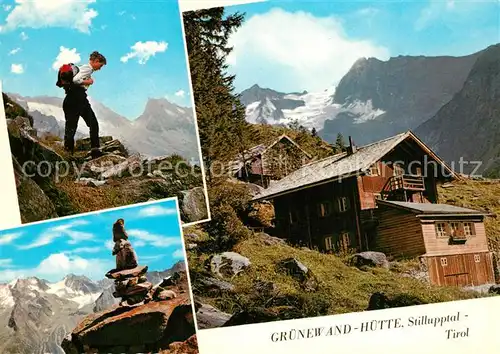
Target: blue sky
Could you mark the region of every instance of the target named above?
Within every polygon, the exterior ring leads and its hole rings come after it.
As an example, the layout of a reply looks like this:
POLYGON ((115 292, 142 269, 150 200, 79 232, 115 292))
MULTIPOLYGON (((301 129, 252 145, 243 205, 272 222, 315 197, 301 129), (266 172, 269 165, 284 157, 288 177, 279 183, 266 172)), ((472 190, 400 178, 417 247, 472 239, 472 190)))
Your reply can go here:
POLYGON ((63 97, 63 90, 55 86, 57 75, 53 67, 59 55, 58 65, 71 60, 87 63, 90 52, 97 50, 106 56, 108 64, 100 71, 94 74, 95 83, 88 91, 89 95, 125 117, 135 119, 143 112, 147 99, 164 97, 182 106, 191 106, 191 101, 181 20, 177 0, 130 2, 132 1, 70 0, 54 2, 32 1, 17 4, 12 0, 0 0, 0 76, 5 91, 18 93, 25 96, 47 95, 63 97))
POLYGON ((103 279, 106 272, 115 267, 115 256, 110 255, 113 247, 112 236, 112 225, 118 218, 123 218, 129 238, 137 254, 140 265, 149 265, 149 271, 162 271, 169 268, 179 260, 184 260, 181 227, 175 199, 150 203, 86 214, 54 221, 42 222, 8 230, 0 231, 0 282, 9 282, 14 279, 34 276, 54 282, 60 280, 69 273, 86 276, 94 280, 103 279))
POLYGON ((268 0, 263 2, 226 7, 227 13, 237 11, 246 13, 244 25, 230 38, 235 51, 229 58, 230 72, 236 75, 235 85, 237 92, 256 84, 285 92, 322 90, 337 84, 358 57, 375 57, 382 60, 401 55, 417 55, 436 56, 441 55, 460 56, 474 53, 500 41, 500 2, 492 0, 375 1, 268 0))

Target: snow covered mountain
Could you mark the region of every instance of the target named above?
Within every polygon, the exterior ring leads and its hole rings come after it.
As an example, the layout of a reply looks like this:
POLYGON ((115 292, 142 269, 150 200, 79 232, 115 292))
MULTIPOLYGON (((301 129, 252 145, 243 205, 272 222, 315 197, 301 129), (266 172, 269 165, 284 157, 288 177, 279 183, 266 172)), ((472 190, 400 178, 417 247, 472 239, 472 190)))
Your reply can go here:
MULTIPOLYGON (((151 99, 147 102, 144 112, 136 120, 130 120, 116 113, 101 103, 89 96, 89 100, 98 119, 101 136, 108 135, 120 140, 132 152, 137 152, 147 157, 156 157, 174 154, 178 154, 187 159, 199 160, 198 141, 196 137, 196 133, 193 110, 189 108, 178 106, 164 99, 151 99)), ((49 133, 63 137, 65 122, 61 98, 44 96, 26 97, 13 93, 7 93, 10 97, 28 111, 34 117, 34 127, 41 133, 49 133)), ((76 138, 89 137, 88 127, 81 118, 77 130, 76 138)))
MULTIPOLYGON (((14 280, 6 284, 0 284, 0 353, 6 353, 65 354, 60 345, 65 335, 73 329, 83 317, 93 312, 97 312, 110 307, 120 301, 111 296, 114 289, 113 281, 106 278, 96 282, 86 277, 69 274, 56 283, 34 277, 14 280)), ((167 276, 175 272, 186 270, 184 261, 179 261, 171 268, 160 272, 154 271, 147 273, 148 280, 154 284, 158 284, 167 276)))
POLYGON ((333 97, 335 90, 333 87, 320 92, 308 93, 309 92, 295 93, 283 93, 261 87, 255 85, 241 93, 240 100, 246 107, 246 117, 248 122, 256 124, 287 125, 296 119, 299 120, 300 124, 309 129, 316 128, 317 130, 322 128, 326 119, 332 116, 340 107, 340 105, 333 105, 333 97))
POLYGON ((283 93, 255 85, 241 92, 240 100, 246 107, 246 119, 251 123, 279 125, 287 124, 296 119, 300 125, 310 129, 314 127, 320 136, 327 141, 334 142, 339 132, 346 136, 352 136, 357 144, 366 144, 411 129, 415 129, 424 122, 429 119, 461 89, 474 63, 481 52, 469 55, 460 57, 442 56, 435 57, 415 56, 400 56, 384 61, 373 58, 359 58, 335 87, 326 88, 323 92, 283 93))

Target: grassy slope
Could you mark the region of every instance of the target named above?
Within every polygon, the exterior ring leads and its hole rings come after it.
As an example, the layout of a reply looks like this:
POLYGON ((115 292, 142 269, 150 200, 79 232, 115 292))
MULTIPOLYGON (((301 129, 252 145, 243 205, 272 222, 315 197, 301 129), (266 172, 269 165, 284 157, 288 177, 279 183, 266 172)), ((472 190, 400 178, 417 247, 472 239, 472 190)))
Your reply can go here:
MULTIPOLYGON (((308 305, 314 308, 316 299, 327 302, 329 307, 327 314, 345 313, 363 311, 367 308, 370 296, 375 292, 383 292, 389 296, 401 294, 418 297, 423 303, 433 303, 478 297, 478 294, 454 288, 432 286, 420 281, 400 274, 412 264, 394 263, 389 270, 378 268, 368 268, 362 270, 346 265, 340 257, 324 254, 314 251, 296 248, 285 245, 277 245, 269 246, 264 244, 258 234, 238 244, 234 250, 244 256, 249 258, 252 263, 251 268, 229 282, 235 284, 238 295, 202 299, 205 301, 229 313, 255 306, 265 307, 270 299, 264 297, 256 298, 252 288, 254 280, 270 281, 275 283, 281 295, 300 297, 304 295, 313 301, 308 305), (304 292, 293 278, 277 270, 278 261, 289 257, 295 257, 311 270, 316 275, 320 282, 320 287, 317 292, 308 294, 304 292)), ((201 270, 202 262, 208 257, 190 254, 189 261, 190 269, 195 272, 201 270)), ((305 315, 313 315, 314 309, 302 309, 305 315)))
MULTIPOLYGON (((255 280, 271 281, 276 284, 279 294, 287 296, 304 296, 313 300, 308 306, 315 307, 314 302, 319 298, 329 304, 328 314, 362 311, 367 308, 370 296, 375 292, 384 292, 388 295, 404 294, 417 297, 424 302, 432 303, 479 297, 479 294, 452 287, 437 287, 406 276, 405 272, 416 267, 417 262, 413 260, 392 263, 389 270, 374 268, 362 270, 346 265, 345 259, 334 255, 322 254, 314 251, 282 245, 265 245, 260 237, 254 234, 251 238, 238 243, 233 250, 250 259, 252 266, 238 277, 228 280, 236 286, 237 295, 225 295, 220 297, 208 298, 200 294, 203 300, 224 311, 231 312, 255 306, 266 307, 270 299, 257 296, 252 288, 255 280), (304 293, 299 284, 290 277, 277 270, 278 261, 290 257, 295 257, 310 269, 320 281, 319 291, 315 293, 304 293)), ((500 181, 467 181, 455 182, 452 188, 439 188, 440 202, 489 211, 495 213, 500 213, 500 181)), ((194 273, 203 272, 203 263, 209 254, 197 254, 190 251, 188 259, 191 271, 194 273)), ((498 240, 500 232, 500 219, 490 217, 485 221, 489 239, 498 240)), ((203 239, 209 238, 198 229, 187 229, 185 235, 193 232, 203 239)), ((313 315, 315 309, 302 309, 303 312, 313 315)))

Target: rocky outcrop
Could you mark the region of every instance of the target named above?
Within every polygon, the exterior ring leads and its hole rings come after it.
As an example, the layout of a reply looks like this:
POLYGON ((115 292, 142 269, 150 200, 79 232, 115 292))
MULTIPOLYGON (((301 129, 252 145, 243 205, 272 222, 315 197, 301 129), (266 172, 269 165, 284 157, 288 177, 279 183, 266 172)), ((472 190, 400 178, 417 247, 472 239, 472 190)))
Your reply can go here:
POLYGON ((388 269, 389 267, 389 263, 387 259, 385 254, 381 252, 369 251, 361 252, 356 254, 351 257, 350 261, 352 265, 359 268, 364 266, 375 267, 380 267, 388 269))
POLYGON ((220 254, 212 255, 207 261, 207 265, 210 269, 212 273, 217 275, 221 277, 233 277, 237 275, 249 267, 251 263, 249 259, 235 252, 224 252, 220 254))
POLYGON ((231 315, 221 311, 210 305, 206 304, 199 303, 198 309, 196 315, 198 329, 204 329, 220 327, 224 325, 231 317, 231 315))
POLYGON ((294 258, 288 258, 281 261, 278 265, 279 269, 285 270, 286 273, 291 276, 299 282, 301 286, 305 291, 311 292, 318 291, 319 283, 316 277, 311 270, 298 260, 294 258))
MULTIPOLYGON (((154 301, 134 308, 122 307, 117 307, 87 316, 64 340, 61 345, 67 354, 88 352, 97 353, 122 352, 142 352, 166 350, 172 350, 181 346, 178 342, 188 342, 184 344, 192 349, 194 338, 189 339, 195 334, 195 329, 192 308, 187 294, 167 301, 154 301), (177 342, 171 349, 172 344, 177 342)), ((191 351, 195 354, 199 351, 191 351)))
POLYGON ((205 195, 205 191, 203 187, 197 187, 187 191, 183 191, 182 206, 182 212, 185 216, 187 220, 203 220, 208 218, 207 204, 205 195))
POLYGON ((426 304, 427 302, 414 295, 406 294, 398 294, 389 296, 381 292, 373 293, 369 300, 369 304, 366 310, 374 310, 390 308, 410 306, 418 305, 422 304, 426 304))

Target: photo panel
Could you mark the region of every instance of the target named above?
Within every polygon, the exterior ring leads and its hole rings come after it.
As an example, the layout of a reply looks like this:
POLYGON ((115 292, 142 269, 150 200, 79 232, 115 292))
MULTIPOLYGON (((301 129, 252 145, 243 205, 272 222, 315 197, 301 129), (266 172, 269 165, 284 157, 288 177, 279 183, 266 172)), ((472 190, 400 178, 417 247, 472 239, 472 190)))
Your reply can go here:
POLYGON ((196 314, 201 346, 209 351, 223 338, 236 338, 218 353, 239 349, 250 354, 269 348, 288 353, 319 352, 335 340, 340 344, 374 350, 369 341, 385 346, 390 338, 393 349, 406 339, 417 343, 432 338, 438 347, 464 350, 481 343, 490 329, 481 324, 488 311, 500 307, 500 238, 498 221, 500 186, 496 157, 498 128, 495 122, 498 105, 498 79, 500 75, 499 10, 497 2, 484 2, 474 8, 467 1, 444 7, 432 2, 411 2, 267 1, 241 4, 218 1, 181 5, 193 91, 211 208, 211 221, 185 229, 193 293, 200 306, 196 314), (390 318, 399 318, 395 332, 384 332, 390 318), (482 25, 468 21, 469 16, 482 16, 482 25), (374 320, 373 329, 362 323, 374 320))
POLYGON ((3 59, 0 64, 0 79, 2 83, 2 98, 7 127, 1 131, 2 142, 9 141, 10 153, 2 151, 2 162, 13 165, 5 173, 13 173, 16 179, 9 178, 4 189, 15 189, 18 201, 8 198, 9 213, 4 222, 6 227, 178 196, 183 224, 190 225, 210 219, 206 187, 186 56, 186 51, 178 1, 144 1, 138 6, 131 2, 71 1, 54 4, 39 0, 27 2, 3 1, 0 16, 0 47, 3 59))
POLYGON ((5 353, 151 353, 199 353, 193 316, 194 308, 191 292, 177 198, 162 200, 34 223, 0 231, 0 352, 5 353))

